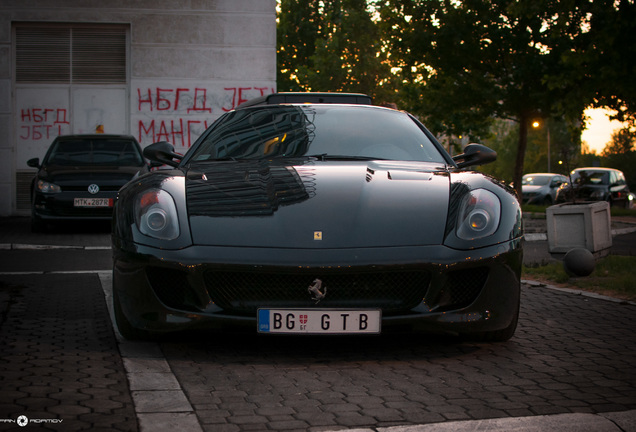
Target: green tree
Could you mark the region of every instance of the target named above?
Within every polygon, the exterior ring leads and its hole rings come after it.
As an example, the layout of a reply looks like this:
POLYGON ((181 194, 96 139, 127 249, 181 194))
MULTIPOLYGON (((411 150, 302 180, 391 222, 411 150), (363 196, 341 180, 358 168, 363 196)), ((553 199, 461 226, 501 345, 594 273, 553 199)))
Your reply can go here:
POLYGON ((324 21, 318 1, 292 0, 281 0, 277 17, 277 86, 279 91, 303 91, 306 85, 298 75, 299 66, 312 66, 312 58, 315 52, 315 46, 314 42, 325 30, 323 21, 324 21))
POLYGON ((606 157, 613 155, 625 155, 635 150, 636 142, 636 132, 632 129, 626 126, 625 128, 619 129, 613 132, 611 136, 611 140, 603 149, 602 155, 606 157))
MULTIPOLYGON (((561 87, 552 85, 543 79, 561 68, 561 55, 572 48, 570 35, 586 16, 575 7, 576 0, 557 2, 547 0, 520 1, 506 0, 494 1, 472 0, 459 1, 447 0, 387 0, 380 8, 384 29, 389 36, 392 56, 400 68, 407 108, 425 117, 428 124, 435 133, 483 136, 489 120, 493 117, 515 121, 518 126, 513 178, 516 189, 520 192, 530 122, 537 118, 549 119, 555 114, 565 113, 564 109, 554 103, 555 97, 565 90, 561 87)), ((577 125, 586 102, 579 98, 568 103, 569 124, 577 125)))
POLYGON ((386 51, 383 47, 377 22, 372 19, 372 11, 366 0, 323 0, 317 1, 281 0, 278 27, 278 89, 282 91, 337 91, 356 92, 368 94, 378 102, 395 102, 395 77, 391 74, 386 51))
POLYGON ((596 151, 592 149, 583 141, 581 148, 581 153, 579 157, 577 166, 582 167, 587 167, 602 166, 602 161, 603 157, 596 153, 596 151))
POLYGON ((632 191, 636 191, 636 131, 628 127, 616 131, 612 133, 611 140, 605 147, 601 155, 602 157, 603 166, 621 170, 625 175, 628 185, 632 191))
POLYGON ((489 135, 483 143, 497 152, 497 163, 488 164, 480 167, 481 171, 494 177, 508 184, 513 182, 514 164, 516 156, 515 151, 518 132, 518 124, 511 121, 499 120, 495 120, 491 126, 489 135))
POLYGON ((583 14, 580 24, 564 27, 562 36, 571 40, 572 48, 561 53, 563 69, 547 75, 553 88, 561 90, 559 103, 565 107, 572 100, 584 99, 593 107, 608 108, 616 111, 615 119, 636 125, 636 82, 633 78, 636 73, 636 3, 632 0, 596 0, 587 2, 574 2, 571 6, 576 8, 579 14, 583 14))

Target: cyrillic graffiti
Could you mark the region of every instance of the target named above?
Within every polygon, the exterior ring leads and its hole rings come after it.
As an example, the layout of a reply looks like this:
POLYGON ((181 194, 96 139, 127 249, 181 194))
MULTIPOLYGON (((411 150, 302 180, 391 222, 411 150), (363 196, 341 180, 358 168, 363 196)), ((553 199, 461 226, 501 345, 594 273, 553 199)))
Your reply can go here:
POLYGON ((179 87, 158 86, 136 89, 137 100, 136 105, 137 111, 134 115, 137 139, 144 145, 159 141, 169 141, 177 147, 189 148, 198 137, 216 118, 252 98, 265 95, 276 90, 269 87, 250 86, 246 87, 224 87, 221 93, 214 93, 203 87, 179 87))
MULTIPOLYGON (((205 87, 200 85, 194 86, 174 86, 160 84, 132 89, 131 118, 132 132, 144 146, 156 141, 168 141, 186 151, 214 120, 224 113, 230 111, 250 99, 275 92, 275 89, 268 86, 255 86, 205 87)), ((72 118, 83 113, 72 113, 68 107, 61 107, 55 103, 50 106, 20 108, 18 115, 18 138, 26 142, 50 141, 57 136, 71 133, 72 118)), ((106 112, 109 107, 103 107, 106 112)))
POLYGON ((43 139, 49 140, 63 133, 63 127, 70 124, 67 114, 67 108, 28 108, 20 110, 20 126, 19 135, 20 139, 37 141, 43 139))

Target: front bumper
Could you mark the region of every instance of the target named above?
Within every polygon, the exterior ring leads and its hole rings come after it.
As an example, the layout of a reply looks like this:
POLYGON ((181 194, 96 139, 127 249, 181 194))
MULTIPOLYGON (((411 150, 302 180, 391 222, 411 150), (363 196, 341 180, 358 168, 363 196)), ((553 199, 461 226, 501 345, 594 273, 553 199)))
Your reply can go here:
POLYGON ((108 220, 112 219, 113 211, 113 204, 117 197, 117 191, 107 192, 91 195, 83 191, 81 192, 64 192, 53 194, 45 194, 36 192, 32 206, 32 211, 33 217, 44 221, 87 220, 108 220), (110 200, 110 206, 106 207, 75 207, 74 202, 75 198, 102 198, 110 200))
POLYGON ((495 331, 507 328, 516 317, 519 303, 522 256, 521 239, 467 252, 440 246, 322 250, 261 249, 243 248, 191 246, 180 250, 162 250, 137 244, 134 252, 123 250, 114 242, 113 288, 123 314, 134 328, 150 332, 161 333, 195 328, 214 329, 246 328, 257 331, 257 307, 332 308, 382 308, 382 332, 396 330, 465 333, 495 331), (315 277, 329 280, 331 288, 328 296, 316 306, 306 288, 315 277), (229 273, 231 282, 218 282, 220 274, 226 280, 229 273))

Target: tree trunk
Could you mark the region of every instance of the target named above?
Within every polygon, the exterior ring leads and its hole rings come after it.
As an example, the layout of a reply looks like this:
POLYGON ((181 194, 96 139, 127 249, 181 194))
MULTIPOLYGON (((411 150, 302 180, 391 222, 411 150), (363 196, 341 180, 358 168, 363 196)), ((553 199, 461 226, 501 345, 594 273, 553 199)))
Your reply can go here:
POLYGON ((528 124, 528 115, 524 113, 520 115, 519 122, 519 132, 517 152, 513 178, 513 184, 520 201, 522 197, 522 185, 521 185, 523 174, 525 153, 527 146, 528 124))

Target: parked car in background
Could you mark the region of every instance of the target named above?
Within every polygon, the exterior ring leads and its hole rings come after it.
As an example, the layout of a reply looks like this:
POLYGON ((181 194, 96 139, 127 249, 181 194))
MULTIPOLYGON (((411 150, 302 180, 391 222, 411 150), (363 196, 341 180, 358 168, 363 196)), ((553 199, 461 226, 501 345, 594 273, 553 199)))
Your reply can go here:
POLYGON ((522 199, 524 204, 550 205, 554 203, 556 198, 556 193, 559 187, 568 181, 567 177, 563 175, 552 173, 533 173, 522 176, 522 199))
POLYGON ((36 232, 46 230, 47 224, 61 221, 76 220, 111 220, 114 202, 120 188, 133 178, 148 171, 148 164, 144 158, 139 144, 133 136, 124 135, 94 134, 96 135, 68 135, 55 137, 41 163, 38 157, 28 160, 27 165, 38 169, 31 186, 31 202, 32 230, 36 232))
POLYGON ((514 190, 481 173, 461 169, 494 161, 497 153, 479 144, 468 145, 462 154, 452 158, 432 134, 413 116, 405 112, 373 105, 364 95, 280 93, 250 101, 216 119, 183 156, 175 154, 173 145, 163 141, 144 148, 147 159, 170 165, 173 169, 153 171, 126 185, 118 196, 113 217, 113 301, 116 323, 123 337, 134 339, 193 329, 233 330, 241 328, 264 334, 361 334, 426 331, 466 335, 480 340, 503 341, 514 335, 519 312, 522 242, 521 209, 514 190))
POLYGON ((610 168, 590 167, 586 167, 573 170, 570 175, 573 185, 567 184, 562 185, 557 192, 556 202, 561 203, 573 199, 580 201, 606 201, 612 206, 616 205, 621 207, 630 208, 632 204, 630 197, 630 192, 624 175, 622 171, 610 168))

